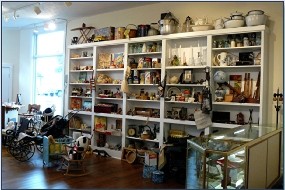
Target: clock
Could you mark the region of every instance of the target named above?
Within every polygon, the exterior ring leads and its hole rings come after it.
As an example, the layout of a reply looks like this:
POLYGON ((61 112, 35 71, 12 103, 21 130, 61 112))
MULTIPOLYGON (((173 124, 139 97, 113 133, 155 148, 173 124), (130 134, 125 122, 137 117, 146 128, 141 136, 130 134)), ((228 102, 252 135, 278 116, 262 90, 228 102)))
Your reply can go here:
POLYGON ((136 134, 136 129, 134 128, 129 128, 128 131, 128 135, 132 137, 134 137, 136 134))

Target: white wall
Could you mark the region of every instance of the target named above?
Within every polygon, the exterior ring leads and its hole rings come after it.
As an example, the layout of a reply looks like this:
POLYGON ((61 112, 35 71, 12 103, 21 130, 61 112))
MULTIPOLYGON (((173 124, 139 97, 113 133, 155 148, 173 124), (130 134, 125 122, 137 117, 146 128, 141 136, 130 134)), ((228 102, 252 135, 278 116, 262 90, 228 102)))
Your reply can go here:
MULTIPOLYGON (((2 60, 1 64, 6 63, 12 66, 13 68, 13 75, 12 100, 10 100, 16 102, 16 96, 18 92, 19 94, 18 88, 19 90, 19 65, 20 45, 20 31, 11 30, 7 30, 3 29, 2 32, 2 60)), ((2 89, 2 91, 4 90, 6 89, 2 89)))
POLYGON ((276 112, 274 107, 272 97, 274 91, 275 93, 278 87, 283 91, 283 50, 283 17, 284 19, 283 10, 283 2, 164 2, 120 11, 87 17, 68 22, 67 35, 67 45, 69 45, 73 36, 79 36, 75 31, 70 31, 70 29, 80 27, 84 23, 88 26, 93 26, 96 28, 101 28, 110 26, 119 27, 124 27, 129 24, 133 24, 137 25, 142 24, 148 24, 159 21, 161 13, 171 12, 179 19, 180 23, 184 22, 187 16, 195 19, 197 17, 207 17, 214 20, 223 17, 229 17, 231 13, 237 11, 246 14, 251 10, 263 10, 269 17, 267 24, 270 30, 269 43, 269 76, 268 101, 268 116, 267 120, 270 122, 275 123, 276 112))

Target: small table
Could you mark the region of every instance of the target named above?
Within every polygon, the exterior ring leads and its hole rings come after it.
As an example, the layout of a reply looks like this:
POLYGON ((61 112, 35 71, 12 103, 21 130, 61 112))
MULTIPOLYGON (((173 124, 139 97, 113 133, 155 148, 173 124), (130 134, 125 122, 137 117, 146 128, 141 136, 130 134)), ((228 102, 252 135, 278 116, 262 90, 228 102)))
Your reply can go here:
POLYGON ((81 34, 81 35, 78 40, 78 42, 79 44, 81 40, 81 43, 87 43, 88 41, 88 35, 92 29, 94 29, 96 28, 91 26, 89 27, 82 27, 71 29, 71 31, 75 31, 79 30, 81 34))

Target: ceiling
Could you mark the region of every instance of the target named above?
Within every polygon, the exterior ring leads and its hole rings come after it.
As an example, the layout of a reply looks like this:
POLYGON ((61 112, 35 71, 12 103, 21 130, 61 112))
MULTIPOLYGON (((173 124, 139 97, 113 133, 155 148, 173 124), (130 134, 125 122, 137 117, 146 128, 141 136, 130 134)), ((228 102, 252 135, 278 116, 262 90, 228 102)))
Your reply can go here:
POLYGON ((148 5, 156 2, 113 2, 105 2, 91 1, 79 2, 81 1, 74 2, 69 6, 66 5, 67 2, 52 2, 44 1, 46 2, 32 1, 34 2, 20 1, 16 2, 10 1, 2 1, 2 28, 9 28, 18 29, 35 26, 37 24, 41 24, 47 21, 55 19, 73 20, 78 18, 91 16, 93 15, 105 13, 120 10, 141 6, 148 5), (41 13, 37 15, 34 10, 35 5, 41 9, 41 13), (12 18, 17 16, 17 19, 12 18))

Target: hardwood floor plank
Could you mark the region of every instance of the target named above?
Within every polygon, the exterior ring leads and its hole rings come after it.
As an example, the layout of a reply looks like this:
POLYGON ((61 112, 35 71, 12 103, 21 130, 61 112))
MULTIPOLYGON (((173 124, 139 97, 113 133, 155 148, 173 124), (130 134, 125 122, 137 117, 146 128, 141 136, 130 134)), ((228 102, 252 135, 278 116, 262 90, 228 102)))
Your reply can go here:
POLYGON ((129 164, 123 161, 111 158, 102 157, 95 155, 89 156, 90 158, 86 160, 87 169, 90 173, 86 176, 78 177, 64 176, 64 170, 59 170, 59 164, 49 168, 43 166, 41 154, 37 153, 32 157, 30 161, 24 162, 20 162, 15 159, 9 154, 4 146, 2 146, 2 189, 77 189, 116 188, 149 189, 185 189, 185 184, 181 184, 170 178, 163 183, 159 184, 153 183, 151 179, 146 179, 142 177, 143 169, 143 164, 129 164))

